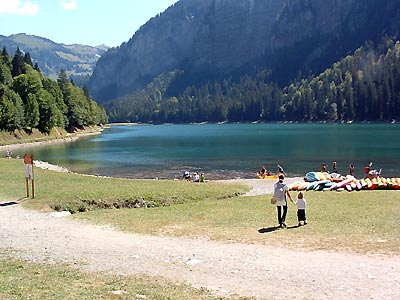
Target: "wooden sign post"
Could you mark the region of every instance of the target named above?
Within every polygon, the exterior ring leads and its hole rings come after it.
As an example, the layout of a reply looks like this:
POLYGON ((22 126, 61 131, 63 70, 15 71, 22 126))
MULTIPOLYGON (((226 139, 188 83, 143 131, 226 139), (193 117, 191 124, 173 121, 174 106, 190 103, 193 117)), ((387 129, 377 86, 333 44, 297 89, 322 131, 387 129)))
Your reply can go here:
POLYGON ((24 155, 24 166, 25 170, 26 188, 26 197, 29 198, 29 180, 31 180, 32 184, 32 200, 34 197, 34 182, 33 163, 33 155, 24 155))

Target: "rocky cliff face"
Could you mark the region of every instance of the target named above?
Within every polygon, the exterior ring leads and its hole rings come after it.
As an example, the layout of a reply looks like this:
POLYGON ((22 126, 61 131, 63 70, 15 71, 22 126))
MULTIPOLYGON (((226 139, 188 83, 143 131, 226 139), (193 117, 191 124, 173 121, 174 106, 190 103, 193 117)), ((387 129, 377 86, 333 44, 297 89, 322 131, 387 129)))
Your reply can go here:
MULTIPOLYGON (((104 101, 128 94, 143 87, 158 75, 176 69, 183 70, 194 78, 199 74, 218 74, 222 76, 249 64, 279 65, 285 68, 293 68, 294 74, 300 66, 310 65, 323 57, 328 63, 333 63, 336 58, 361 45, 365 38, 374 38, 379 29, 379 19, 384 19, 386 14, 392 20, 397 19, 400 5, 394 0, 383 1, 377 0, 200 0, 181 0, 161 14, 153 18, 140 28, 130 40, 119 47, 108 51, 99 61, 89 82, 89 87, 95 99, 104 101), (360 36, 376 13, 381 15, 372 19, 377 25, 368 27, 368 34, 360 36), (345 41, 346 45, 337 45, 338 41, 345 41)), ((398 28, 391 22, 392 31, 398 28)))
POLYGON ((162 14, 152 19, 139 29, 129 41, 118 48, 108 52, 100 60, 89 83, 91 91, 95 98, 102 101, 120 96, 142 87, 154 77, 164 72, 176 69, 185 69, 194 72, 207 70, 209 72, 231 70, 256 57, 263 53, 267 42, 266 38, 270 33, 271 27, 276 16, 283 4, 284 0, 181 0, 162 14))
POLYGON ((224 72, 234 69, 242 65, 247 61, 253 60, 261 55, 269 48, 272 31, 276 18, 282 7, 284 1, 280 0, 247 0, 243 1, 227 0, 217 0, 215 1, 210 1, 207 14, 202 23, 194 41, 191 67, 197 70, 208 70, 224 72))

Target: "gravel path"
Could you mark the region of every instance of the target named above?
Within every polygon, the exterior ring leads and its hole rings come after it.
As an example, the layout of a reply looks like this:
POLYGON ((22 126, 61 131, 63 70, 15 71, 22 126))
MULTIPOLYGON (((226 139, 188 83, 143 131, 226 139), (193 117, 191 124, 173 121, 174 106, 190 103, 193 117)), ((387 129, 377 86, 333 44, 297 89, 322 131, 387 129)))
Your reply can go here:
POLYGON ((85 271, 99 271, 118 274, 146 274, 163 276, 175 281, 185 281, 196 287, 206 287, 221 295, 236 294, 271 299, 400 299, 400 256, 359 255, 350 253, 334 253, 322 251, 307 252, 266 246, 216 242, 206 240, 166 237, 159 237, 122 233, 107 227, 94 226, 66 218, 61 218, 53 213, 43 213, 25 210, 18 204, 10 205, 2 203, 0 207, 0 249, 11 250, 16 257, 38 262, 55 263, 65 262, 85 271))

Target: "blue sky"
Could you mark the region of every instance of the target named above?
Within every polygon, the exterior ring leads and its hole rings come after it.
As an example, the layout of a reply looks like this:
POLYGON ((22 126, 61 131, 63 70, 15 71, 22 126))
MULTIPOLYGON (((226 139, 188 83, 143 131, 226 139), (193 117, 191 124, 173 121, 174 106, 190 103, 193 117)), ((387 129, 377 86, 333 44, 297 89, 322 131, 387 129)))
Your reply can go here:
POLYGON ((179 0, 0 0, 0 35, 8 36, 12 34, 23 33, 45 37, 58 43, 71 44, 84 44, 93 46, 104 44, 111 46, 118 46, 122 43, 128 41, 138 29, 152 17, 162 12, 179 0))

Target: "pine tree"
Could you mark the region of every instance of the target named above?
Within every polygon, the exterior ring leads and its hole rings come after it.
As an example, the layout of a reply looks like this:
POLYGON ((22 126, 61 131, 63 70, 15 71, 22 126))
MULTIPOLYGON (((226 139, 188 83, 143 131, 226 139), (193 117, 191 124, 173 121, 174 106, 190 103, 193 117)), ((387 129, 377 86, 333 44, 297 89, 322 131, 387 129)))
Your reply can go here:
POLYGON ((15 53, 14 57, 12 61, 12 76, 15 77, 26 73, 25 62, 24 58, 21 51, 20 51, 19 47, 18 47, 15 53))
POLYGON ((24 56, 24 62, 33 67, 33 65, 31 57, 29 52, 26 52, 24 56))
POLYGON ((11 58, 8 53, 5 46, 4 46, 1 53, 1 60, 5 66, 7 66, 11 71, 12 66, 11 62, 11 58))
POLYGON ((38 71, 36 72, 41 72, 40 68, 39 67, 38 63, 35 63, 34 68, 34 70, 38 71))

